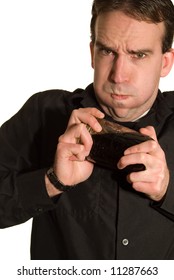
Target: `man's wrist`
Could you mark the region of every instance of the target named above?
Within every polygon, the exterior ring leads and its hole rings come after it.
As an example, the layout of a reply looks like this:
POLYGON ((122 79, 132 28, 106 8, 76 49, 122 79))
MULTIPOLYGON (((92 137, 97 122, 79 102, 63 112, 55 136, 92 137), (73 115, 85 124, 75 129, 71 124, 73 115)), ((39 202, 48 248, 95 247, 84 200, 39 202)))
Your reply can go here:
POLYGON ((45 182, 46 190, 50 198, 54 197, 62 193, 62 191, 61 191, 56 188, 55 187, 50 181, 45 173, 45 182))
POLYGON ((58 190, 62 192, 65 192, 70 190, 74 187, 76 186, 74 185, 66 185, 61 181, 59 179, 55 173, 53 167, 50 167, 46 173, 46 175, 51 184, 58 190))

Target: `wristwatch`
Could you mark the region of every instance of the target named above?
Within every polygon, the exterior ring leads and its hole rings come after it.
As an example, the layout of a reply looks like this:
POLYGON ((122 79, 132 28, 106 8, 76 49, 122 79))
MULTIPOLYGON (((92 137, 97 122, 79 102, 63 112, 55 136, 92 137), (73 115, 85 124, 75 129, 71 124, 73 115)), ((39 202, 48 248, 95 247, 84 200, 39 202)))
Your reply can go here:
POLYGON ((49 180, 54 186, 57 189, 64 192, 67 191, 71 190, 71 189, 76 186, 74 185, 70 186, 69 184, 69 186, 62 183, 58 178, 54 172, 53 167, 50 167, 46 173, 47 176, 49 180))

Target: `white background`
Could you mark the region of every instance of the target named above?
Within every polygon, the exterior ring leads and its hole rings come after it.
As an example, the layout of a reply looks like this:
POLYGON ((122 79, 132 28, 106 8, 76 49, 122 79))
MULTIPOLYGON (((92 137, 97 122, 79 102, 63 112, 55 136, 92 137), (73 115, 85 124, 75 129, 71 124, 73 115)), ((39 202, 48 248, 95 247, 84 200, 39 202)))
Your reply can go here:
MULTIPOLYGON (((69 90, 73 90, 79 87, 83 88, 92 82, 93 72, 91 68, 89 47, 90 37, 90 24, 92 0, 85 1, 79 0, 14 0, 5 0, 0 2, 0 103, 0 124, 10 118, 24 103, 33 93, 47 89, 60 88, 69 90)), ((31 220, 24 224, 6 229, 0 229, 0 259, 9 260, 28 260, 30 257, 30 242, 31 220)))
MULTIPOLYGON (((73 90, 78 87, 85 87, 93 80, 93 72, 91 68, 89 47, 90 37, 90 24, 92 0, 85 1, 79 0, 16 0, 1 0, 0 3, 0 124, 11 117, 33 93, 47 89, 58 88, 73 90)), ((17 261, 17 262, 29 260, 31 221, 31 220, 24 224, 6 229, 0 229, 0 260, 4 259, 4 262, 17 261)), ((174 68, 168 77, 161 80, 161 84, 160 88, 163 90, 174 90, 173 80, 174 74, 174 68)))

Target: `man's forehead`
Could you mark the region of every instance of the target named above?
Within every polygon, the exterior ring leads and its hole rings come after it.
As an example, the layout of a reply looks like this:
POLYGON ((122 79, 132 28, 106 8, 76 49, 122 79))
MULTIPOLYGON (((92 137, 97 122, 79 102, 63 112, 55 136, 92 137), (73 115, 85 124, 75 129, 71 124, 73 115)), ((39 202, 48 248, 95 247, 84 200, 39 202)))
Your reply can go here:
POLYGON ((121 38, 126 36, 137 37, 144 37, 153 36, 151 35, 158 37, 163 38, 165 33, 165 27, 164 22, 158 23, 154 23, 145 21, 141 21, 133 18, 120 11, 110 11, 112 12, 100 13, 96 21, 95 32, 96 37, 97 36, 108 37, 117 36, 121 38))

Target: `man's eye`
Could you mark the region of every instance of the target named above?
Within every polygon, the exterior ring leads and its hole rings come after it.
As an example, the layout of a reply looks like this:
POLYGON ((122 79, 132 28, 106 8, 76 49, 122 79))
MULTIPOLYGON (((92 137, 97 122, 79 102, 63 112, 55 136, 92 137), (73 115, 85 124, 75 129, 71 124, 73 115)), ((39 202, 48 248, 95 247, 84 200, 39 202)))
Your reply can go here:
POLYGON ((138 59, 142 59, 146 57, 146 55, 147 54, 143 53, 139 52, 141 53, 137 53, 133 56, 138 59))
POLYGON ((100 50, 100 54, 101 53, 106 56, 113 55, 114 55, 113 51, 108 49, 101 48, 100 50))

